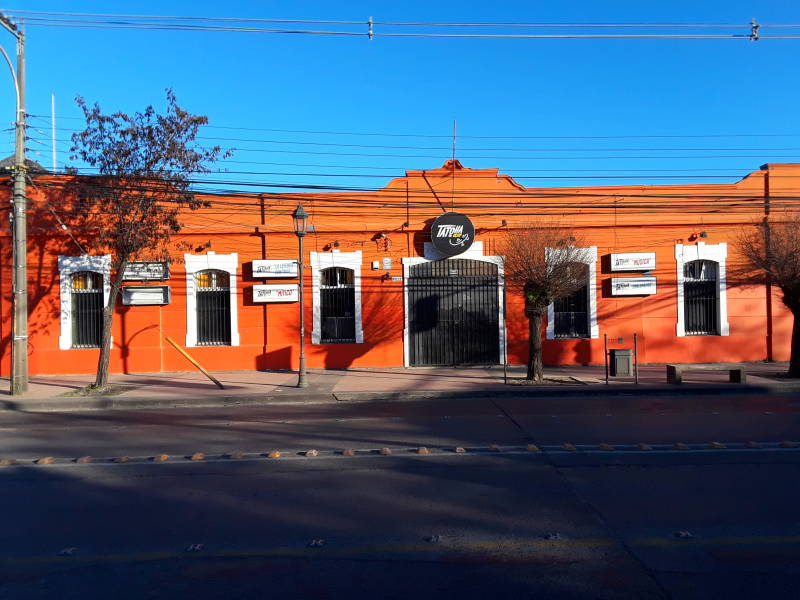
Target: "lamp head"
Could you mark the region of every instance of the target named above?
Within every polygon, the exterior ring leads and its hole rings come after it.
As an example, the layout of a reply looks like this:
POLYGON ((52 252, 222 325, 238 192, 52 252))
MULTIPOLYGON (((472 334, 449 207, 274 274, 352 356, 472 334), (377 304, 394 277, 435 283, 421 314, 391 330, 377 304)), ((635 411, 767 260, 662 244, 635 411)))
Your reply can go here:
POLYGON ((299 204, 292 214, 294 225, 294 231, 297 236, 300 237, 304 236, 308 230, 308 213, 304 210, 303 205, 299 204))

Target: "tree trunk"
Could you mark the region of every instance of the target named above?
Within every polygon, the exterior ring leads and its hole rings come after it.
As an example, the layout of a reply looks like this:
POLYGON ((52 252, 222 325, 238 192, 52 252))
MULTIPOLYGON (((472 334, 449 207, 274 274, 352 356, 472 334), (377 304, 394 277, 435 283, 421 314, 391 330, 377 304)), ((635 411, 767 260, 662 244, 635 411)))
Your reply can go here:
POLYGON ((108 301, 104 307, 103 312, 103 325, 100 351, 95 382, 93 386, 97 388, 106 387, 108 380, 108 376, 111 346, 111 336, 114 310, 118 294, 121 287, 123 274, 129 261, 126 259, 121 260, 112 278, 110 291, 108 301))
POLYGON ((791 343, 790 363, 789 365, 788 376, 793 377, 800 378, 800 310, 793 311, 793 323, 791 343))
POLYGON ((528 314, 529 326, 529 353, 527 367, 527 380, 534 380, 539 383, 543 382, 542 348, 542 342, 541 331, 543 319, 543 315, 538 312, 533 312, 528 314))

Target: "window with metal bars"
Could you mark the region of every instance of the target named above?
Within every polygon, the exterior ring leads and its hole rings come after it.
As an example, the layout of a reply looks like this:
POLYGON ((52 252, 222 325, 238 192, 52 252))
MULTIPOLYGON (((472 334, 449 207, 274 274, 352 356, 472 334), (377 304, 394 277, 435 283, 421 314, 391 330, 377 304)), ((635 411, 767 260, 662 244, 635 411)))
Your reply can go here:
MULTIPOLYGON (((580 289, 568 296, 555 300, 553 304, 554 314, 554 338, 582 338, 589 337, 589 287, 587 282, 580 289)), ((588 265, 575 263, 575 277, 586 281, 588 277, 588 265)))
POLYGON ((719 271, 717 262, 707 260, 695 260, 684 264, 684 305, 685 331, 686 335, 720 335, 719 320, 718 275, 719 271))
POLYGON ((355 296, 354 273, 352 269, 337 267, 323 269, 320 273, 320 287, 321 343, 355 343, 355 296))
POLYGON ((197 345, 231 345, 230 275, 226 272, 219 270, 207 270, 196 273, 197 303, 197 345))
POLYGON ((72 332, 72 348, 99 348, 101 344, 103 317, 103 276, 99 273, 88 271, 82 271, 72 274, 70 281, 72 332))

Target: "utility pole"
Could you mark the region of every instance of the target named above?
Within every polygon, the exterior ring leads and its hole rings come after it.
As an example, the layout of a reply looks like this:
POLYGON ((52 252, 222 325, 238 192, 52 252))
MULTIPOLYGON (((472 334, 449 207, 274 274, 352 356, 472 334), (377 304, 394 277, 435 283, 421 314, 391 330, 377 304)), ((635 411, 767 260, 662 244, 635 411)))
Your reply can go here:
POLYGON ((11 218, 12 222, 13 250, 13 306, 11 354, 12 358, 11 381, 10 391, 12 395, 20 395, 28 390, 28 320, 27 267, 27 213, 25 142, 26 123, 25 104, 25 73, 24 34, 21 29, 0 12, 0 24, 17 39, 17 66, 15 80, 17 106, 15 123, 16 131, 14 180, 11 218))

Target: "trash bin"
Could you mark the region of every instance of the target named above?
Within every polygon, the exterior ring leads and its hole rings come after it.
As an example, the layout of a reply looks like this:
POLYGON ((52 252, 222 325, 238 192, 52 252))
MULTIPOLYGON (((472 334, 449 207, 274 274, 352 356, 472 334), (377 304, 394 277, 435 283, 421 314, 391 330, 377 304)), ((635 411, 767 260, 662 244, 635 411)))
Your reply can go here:
POLYGON ((610 376, 632 376, 632 349, 612 349, 610 352, 610 376))

